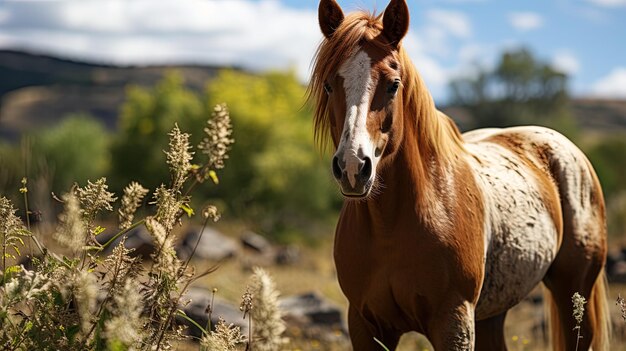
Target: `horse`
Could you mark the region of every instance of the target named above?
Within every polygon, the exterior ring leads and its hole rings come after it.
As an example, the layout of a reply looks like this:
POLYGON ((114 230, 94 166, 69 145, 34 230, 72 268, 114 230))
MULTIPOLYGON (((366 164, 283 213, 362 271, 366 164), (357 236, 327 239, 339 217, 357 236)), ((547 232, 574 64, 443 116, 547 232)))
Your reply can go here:
POLYGON ((330 169, 344 198, 335 233, 334 258, 340 288, 348 301, 348 329, 354 351, 381 350, 380 343, 393 350, 404 332, 416 331, 425 335, 436 350, 506 350, 503 328, 507 311, 522 300, 538 283, 543 283, 549 306, 553 345, 555 350, 607 350, 609 331, 604 267, 607 251, 605 207, 601 185, 588 159, 570 140, 552 129, 536 126, 481 129, 462 134, 450 118, 437 110, 427 88, 401 44, 409 28, 409 11, 405 0, 392 0, 381 15, 360 11, 345 15, 335 0, 320 0, 317 16, 323 36, 313 62, 308 94, 314 105, 314 138, 323 145, 335 145, 330 169), (572 318, 572 295, 577 292, 588 300, 581 323, 572 318))

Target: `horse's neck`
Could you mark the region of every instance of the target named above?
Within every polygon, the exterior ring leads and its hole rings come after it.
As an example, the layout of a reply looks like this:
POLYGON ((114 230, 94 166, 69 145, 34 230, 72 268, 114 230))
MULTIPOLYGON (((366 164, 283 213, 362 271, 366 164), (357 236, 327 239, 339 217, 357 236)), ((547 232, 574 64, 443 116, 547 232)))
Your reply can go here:
MULTIPOLYGON (((441 226, 441 221, 448 217, 446 211, 453 197, 455 170, 458 164, 449 160, 443 160, 434 155, 425 153, 424 149, 429 140, 420 140, 417 131, 409 127, 403 141, 403 145, 389 165, 382 170, 380 176, 381 186, 378 190, 378 193, 367 202, 367 209, 371 214, 389 221, 396 221, 399 216, 409 216, 418 223, 429 227, 441 226)), ((440 118, 442 123, 450 123, 445 115, 441 116, 437 115, 433 118, 440 118)))

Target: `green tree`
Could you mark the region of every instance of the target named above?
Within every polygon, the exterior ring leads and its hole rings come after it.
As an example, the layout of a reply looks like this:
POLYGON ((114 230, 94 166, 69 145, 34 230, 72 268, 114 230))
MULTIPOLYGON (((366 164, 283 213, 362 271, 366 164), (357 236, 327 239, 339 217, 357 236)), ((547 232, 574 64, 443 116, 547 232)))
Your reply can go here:
POLYGON ((103 124, 91 116, 82 114, 75 114, 67 117, 58 125, 49 129, 42 129, 34 132, 31 137, 32 143, 32 171, 31 176, 44 173, 51 177, 51 190, 59 193, 68 189, 75 182, 84 183, 89 179, 94 179, 109 172, 111 155, 110 156, 109 143, 110 137, 103 124))
POLYGON ((571 137, 575 136, 576 128, 569 106, 569 94, 567 88, 567 75, 555 69, 549 64, 537 60, 528 49, 523 49, 504 52, 494 70, 479 69, 474 77, 462 78, 453 81, 450 86, 452 94, 452 104, 467 108, 474 119, 474 128, 488 127, 502 127, 525 124, 533 124, 542 125, 557 129, 571 137))
POLYGON ((166 176, 161 165, 165 158, 163 151, 167 145, 166 135, 176 122, 183 129, 191 132, 191 145, 197 145, 208 116, 216 104, 227 103, 233 125, 235 143, 230 153, 226 168, 218 173, 220 186, 203 188, 196 198, 196 207, 207 198, 220 199, 225 215, 245 220, 261 231, 287 240, 286 235, 314 232, 315 223, 334 214, 339 202, 330 178, 329 163, 317 153, 313 140, 311 111, 304 105, 305 87, 298 82, 293 73, 275 73, 253 74, 232 70, 224 70, 208 83, 204 96, 187 89, 178 74, 170 73, 153 88, 129 87, 126 101, 121 110, 119 134, 113 149, 117 188, 134 179, 153 190, 166 176))
POLYGON ((119 121, 119 128, 117 137, 112 148, 115 177, 112 182, 114 188, 119 189, 131 181, 137 181, 151 189, 158 187, 162 181, 168 177, 167 170, 161 166, 165 159, 164 151, 168 143, 167 134, 172 128, 176 122, 182 130, 192 131, 192 141, 195 146, 200 139, 203 125, 209 115, 206 106, 194 92, 185 87, 183 79, 176 71, 168 73, 155 87, 151 88, 136 86, 128 86, 126 94, 126 100, 121 109, 119 121))
POLYGON ((598 141, 586 150, 586 153, 593 165, 601 182, 604 192, 608 197, 619 192, 626 192, 626 184, 623 180, 626 173, 626 135, 619 135, 618 136, 606 137, 598 141))
POLYGON ((25 176, 25 168, 22 159, 20 147, 9 143, 0 142, 0 193, 4 194, 12 200, 16 202, 20 199, 18 191, 20 186, 19 182, 21 178, 25 176))
POLYGON ((231 153, 230 165, 225 169, 219 189, 221 197, 231 199, 234 211, 239 216, 251 218, 261 225, 262 230, 284 236, 301 231, 306 232, 312 223, 334 212, 340 202, 330 178, 329 161, 319 156, 314 145, 312 127, 312 113, 304 103, 305 89, 297 80, 293 73, 268 73, 261 75, 253 75, 232 70, 224 70, 206 87, 209 105, 221 102, 228 102, 233 120, 236 142, 231 153))

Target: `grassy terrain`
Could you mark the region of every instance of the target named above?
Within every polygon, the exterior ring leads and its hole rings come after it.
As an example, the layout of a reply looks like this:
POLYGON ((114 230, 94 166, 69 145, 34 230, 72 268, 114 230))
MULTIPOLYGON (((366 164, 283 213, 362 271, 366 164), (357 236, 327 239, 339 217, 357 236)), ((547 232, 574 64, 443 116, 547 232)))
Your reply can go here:
MULTIPOLYGON (((328 237, 315 248, 304 248, 302 252, 302 261, 293 266, 271 266, 265 268, 271 273, 282 296, 315 291, 319 292, 346 310, 347 302, 340 289, 336 279, 332 255, 332 238, 328 237)), ((529 297, 509 311, 505 327, 506 338, 509 350, 536 350, 541 351, 550 350, 540 327, 544 314, 542 304, 534 305, 529 297)), ((218 288, 219 295, 237 304, 246 280, 250 274, 249 266, 255 261, 243 254, 241 257, 224 263, 215 274, 206 277, 197 284, 209 288, 218 288)), ((610 286, 609 306, 613 321, 615 333, 611 350, 626 350, 626 322, 621 319, 619 307, 614 304, 619 293, 626 296, 626 285, 614 284, 610 286)), ((425 337, 413 332, 403 336, 397 351, 423 351, 432 349, 425 337)), ((325 345, 314 340, 297 340, 298 347, 294 347, 293 350, 350 350, 349 345, 325 345)), ((543 287, 537 287, 531 295, 536 296, 541 295, 543 287)), ((210 264, 197 261, 196 265, 200 267, 210 264)), ((574 331, 571 337, 575 337, 574 331)))

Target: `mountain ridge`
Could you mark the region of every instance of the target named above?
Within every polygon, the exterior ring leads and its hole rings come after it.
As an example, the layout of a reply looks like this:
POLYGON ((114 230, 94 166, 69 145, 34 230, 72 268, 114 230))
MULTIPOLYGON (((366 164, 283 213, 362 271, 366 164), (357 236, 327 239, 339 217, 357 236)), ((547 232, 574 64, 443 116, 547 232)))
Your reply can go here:
MULTIPOLYGON (((92 115, 104 123, 108 129, 115 130, 120 106, 123 104, 127 85, 153 86, 161 79, 167 71, 175 70, 181 74, 186 86, 195 91, 202 92, 207 82, 215 77, 219 70, 229 68, 241 70, 240 68, 198 64, 144 65, 118 65, 99 62, 90 62, 65 58, 47 54, 26 52, 17 50, 0 50, 0 124, 0 139, 16 140, 25 132, 36 127, 43 127, 55 124, 70 113, 83 112, 92 115)), ((580 127, 590 131, 602 133, 615 132, 626 132, 626 100, 616 100, 582 97, 572 99, 571 104, 573 115, 580 127)), ((443 106, 441 109, 448 114, 464 129, 471 124, 472 116, 461 106, 443 106)))

